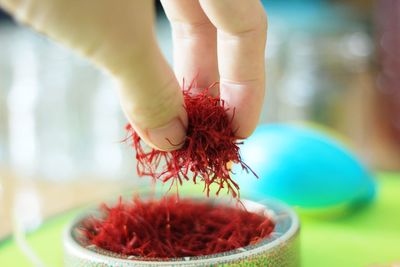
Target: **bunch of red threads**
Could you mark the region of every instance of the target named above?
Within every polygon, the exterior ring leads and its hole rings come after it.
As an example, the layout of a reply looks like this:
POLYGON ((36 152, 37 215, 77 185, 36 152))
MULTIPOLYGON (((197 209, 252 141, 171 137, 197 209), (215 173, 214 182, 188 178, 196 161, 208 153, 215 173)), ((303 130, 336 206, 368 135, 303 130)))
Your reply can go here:
POLYGON ((126 140, 130 139, 136 155, 137 163, 137 171, 140 176, 149 176, 164 183, 171 182, 170 189, 174 184, 177 188, 185 181, 191 180, 196 184, 199 180, 204 182, 204 190, 209 197, 210 191, 210 186, 214 184, 217 185, 216 196, 225 188, 229 194, 235 198, 239 193, 239 185, 232 179, 229 164, 233 163, 240 164, 243 169, 247 171, 252 171, 242 160, 239 153, 239 145, 243 143, 235 136, 235 130, 232 126, 233 117, 229 118, 227 114, 228 109, 223 101, 219 96, 215 97, 209 94, 209 91, 215 84, 194 95, 191 91, 192 83, 188 89, 183 90, 184 100, 185 107, 188 115, 188 123, 187 136, 181 148, 170 152, 166 152, 148 148, 143 143, 140 137, 129 124, 125 128, 130 133, 126 140))
POLYGON ((215 205, 210 203, 184 199, 177 200, 173 197, 157 200, 143 201, 137 198, 130 202, 119 201, 114 207, 102 206, 103 218, 97 218, 93 217, 85 220, 82 224, 81 231, 86 242, 109 251, 128 256, 136 256, 146 259, 163 258, 163 259, 180 257, 210 255, 236 249, 257 243, 264 238, 270 235, 274 228, 274 223, 267 217, 262 214, 252 213, 242 209, 219 204, 215 205))

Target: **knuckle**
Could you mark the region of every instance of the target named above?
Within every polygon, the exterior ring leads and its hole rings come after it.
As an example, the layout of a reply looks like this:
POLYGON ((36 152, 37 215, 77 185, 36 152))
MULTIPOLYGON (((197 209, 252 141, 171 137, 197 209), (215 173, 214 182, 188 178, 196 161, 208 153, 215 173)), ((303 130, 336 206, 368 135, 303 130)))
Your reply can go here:
POLYGON ((193 38, 197 36, 201 37, 202 36, 211 34, 209 33, 217 30, 215 28, 213 25, 210 21, 201 21, 199 22, 190 22, 192 23, 174 22, 172 24, 173 31, 175 35, 176 36, 182 38, 193 38))

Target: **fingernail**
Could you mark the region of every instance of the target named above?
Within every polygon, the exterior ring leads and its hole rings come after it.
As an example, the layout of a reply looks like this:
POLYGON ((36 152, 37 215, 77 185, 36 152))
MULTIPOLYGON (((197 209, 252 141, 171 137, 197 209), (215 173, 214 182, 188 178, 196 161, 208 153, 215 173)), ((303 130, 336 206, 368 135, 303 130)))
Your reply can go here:
POLYGON ((174 150, 180 147, 183 143, 186 136, 186 129, 183 124, 181 120, 177 117, 171 121, 166 125, 158 128, 148 129, 147 132, 147 136, 152 145, 157 149, 167 151, 174 150))

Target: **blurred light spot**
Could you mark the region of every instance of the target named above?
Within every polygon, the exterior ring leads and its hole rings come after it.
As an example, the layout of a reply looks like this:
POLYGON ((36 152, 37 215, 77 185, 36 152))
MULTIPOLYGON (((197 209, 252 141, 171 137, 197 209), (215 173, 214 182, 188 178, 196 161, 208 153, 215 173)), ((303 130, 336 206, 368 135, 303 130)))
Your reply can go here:
POLYGON ((16 50, 13 59, 13 69, 14 73, 9 95, 8 96, 9 123, 10 153, 12 163, 16 166, 19 171, 33 168, 36 151, 35 134, 35 124, 34 111, 37 99, 38 83, 37 73, 38 69, 37 59, 35 55, 34 48, 29 43, 19 42, 16 46, 16 50))
POLYGON ((13 210, 14 218, 17 222, 20 227, 23 227, 23 231, 30 231, 35 229, 39 226, 42 221, 40 201, 36 191, 32 189, 25 188, 17 192, 14 199, 14 203, 13 210))
POLYGON ((357 32, 352 34, 347 38, 346 43, 349 53, 350 53, 355 56, 362 57, 368 57, 372 52, 372 46, 371 41, 369 37, 366 33, 361 32, 357 32))
POLYGON ((120 140, 122 139, 121 132, 121 128, 119 124, 118 117, 120 110, 119 102, 113 89, 113 87, 117 86, 114 82, 104 78, 101 82, 94 99, 93 108, 93 123, 94 149, 95 167, 98 174, 102 176, 105 175, 109 178, 118 179, 116 175, 121 167, 122 161, 122 154, 120 140))

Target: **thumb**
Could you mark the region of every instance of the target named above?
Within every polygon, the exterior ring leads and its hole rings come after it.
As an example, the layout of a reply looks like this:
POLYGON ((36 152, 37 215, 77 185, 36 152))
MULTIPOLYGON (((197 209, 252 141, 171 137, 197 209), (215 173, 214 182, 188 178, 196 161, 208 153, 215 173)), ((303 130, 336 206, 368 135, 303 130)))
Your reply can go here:
POLYGON ((153 42, 152 48, 147 49, 141 53, 141 58, 135 60, 118 73, 115 73, 120 84, 118 92, 121 104, 124 111, 132 126, 145 142, 157 149, 166 151, 177 149, 183 142, 186 135, 186 130, 188 122, 186 112, 183 101, 183 95, 173 72, 166 61, 157 45, 153 42))
POLYGON ((172 150, 178 148, 177 144, 182 144, 186 135, 187 117, 183 104, 183 95, 172 71, 162 54, 157 44, 153 30, 154 12, 153 1, 142 0, 138 1, 125 0, 117 4, 107 0, 76 1, 60 0, 0 0, 0 5, 24 22, 29 24, 35 29, 46 34, 51 37, 76 50, 116 77, 120 84, 118 92, 123 109, 132 126, 145 142, 160 150, 172 150))

